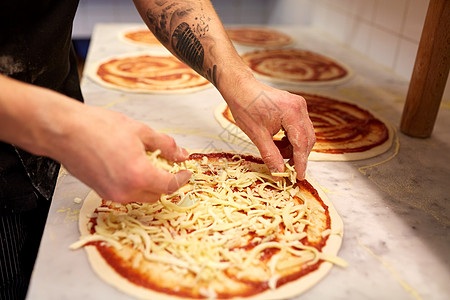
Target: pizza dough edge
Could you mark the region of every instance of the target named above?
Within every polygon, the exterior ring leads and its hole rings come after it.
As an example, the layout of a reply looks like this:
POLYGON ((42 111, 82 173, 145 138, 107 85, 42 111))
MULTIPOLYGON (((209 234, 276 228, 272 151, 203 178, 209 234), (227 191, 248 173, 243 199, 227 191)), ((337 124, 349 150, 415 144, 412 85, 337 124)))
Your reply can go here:
POLYGON ((223 113, 226 109, 228 104, 222 101, 216 108, 214 112, 214 116, 220 126, 230 134, 235 136, 247 142, 248 142, 252 143, 249 137, 236 125, 227 120, 223 115, 223 113))
MULTIPOLYGON (((95 246, 85 246, 84 248, 88 257, 88 262, 95 274, 102 280, 107 283, 109 287, 114 288, 124 293, 138 298, 147 300, 154 299, 155 295, 157 295, 158 299, 165 300, 180 300, 180 298, 164 294, 156 293, 152 294, 152 291, 136 285, 130 282, 118 274, 105 260, 98 251, 95 246)), ((87 235, 89 232, 86 225, 90 217, 95 210, 101 203, 102 199, 95 191, 91 190, 83 202, 82 208, 80 209, 79 220, 79 230, 82 235, 87 235)))
POLYGON ((339 63, 342 67, 346 69, 347 73, 344 77, 331 80, 323 81, 299 81, 291 80, 280 78, 267 76, 259 73, 253 70, 252 71, 256 78, 262 81, 270 82, 272 83, 285 85, 287 87, 284 89, 290 89, 290 86, 296 87, 300 86, 307 87, 318 87, 338 85, 345 83, 351 79, 354 75, 352 70, 347 67, 346 65, 339 63))
POLYGON ((229 28, 231 30, 235 29, 233 30, 239 29, 237 30, 246 29, 253 29, 260 30, 258 29, 266 30, 270 30, 278 32, 289 37, 290 41, 286 43, 282 44, 274 45, 276 44, 270 45, 258 45, 253 43, 249 43, 238 41, 236 41, 231 38, 230 39, 232 42, 237 44, 237 45, 259 49, 276 49, 288 47, 292 46, 296 43, 296 39, 291 36, 291 34, 286 33, 280 29, 274 28, 270 26, 263 26, 247 25, 249 26, 241 25, 237 25, 233 26, 228 26, 225 28, 226 32, 229 28))
POLYGON ((177 94, 186 94, 193 93, 213 87, 211 83, 196 87, 180 89, 168 90, 157 90, 135 89, 127 88, 119 86, 103 81, 97 74, 98 67, 102 64, 108 61, 115 59, 126 58, 136 56, 145 55, 166 56, 170 56, 173 54, 168 55, 163 53, 153 53, 146 51, 148 52, 136 52, 132 53, 113 56, 108 57, 89 64, 85 70, 86 76, 90 79, 95 83, 105 88, 118 91, 135 93, 140 94, 170 95, 177 94))
POLYGON ((147 30, 153 35, 153 34, 150 30, 150 29, 144 26, 137 26, 133 27, 130 27, 122 30, 118 32, 118 39, 122 42, 135 47, 144 48, 154 48, 158 49, 165 48, 161 43, 157 44, 150 44, 143 42, 134 41, 125 37, 126 34, 131 33, 136 31, 147 30))
MULTIPOLYGON (((323 81, 307 81, 291 80, 277 77, 273 77, 259 73, 252 69, 252 71, 256 78, 262 80, 274 83, 282 84, 295 87, 302 86, 306 87, 310 87, 338 85, 346 82, 350 80, 354 75, 354 71, 346 64, 339 61, 332 56, 316 52, 314 50, 304 49, 292 48, 286 47, 288 48, 284 48, 274 49, 270 48, 252 51, 250 51, 240 54, 241 58, 242 56, 264 51, 277 50, 297 50, 302 51, 304 50, 318 54, 327 58, 333 61, 348 72, 344 77, 323 81)), ((289 89, 289 87, 286 88, 289 89)))
MULTIPOLYGON (((297 280, 292 281, 283 285, 275 290, 268 290, 254 297, 245 298, 245 299, 256 300, 264 300, 271 299, 271 300, 291 298, 302 294, 322 281, 332 268, 334 264, 324 260, 318 269, 297 280)), ((314 188, 318 192, 319 196, 328 208, 331 222, 331 232, 325 245, 322 249, 322 253, 334 256, 337 256, 342 244, 344 232, 344 225, 342 219, 333 204, 317 182, 306 174, 306 179, 314 188)))
POLYGON ((308 160, 315 161, 355 161, 374 158, 386 152, 391 148, 393 144, 394 138, 397 134, 396 130, 391 123, 384 119, 378 116, 371 111, 368 110, 374 117, 381 121, 387 127, 388 131, 388 139, 383 143, 366 151, 361 152, 337 154, 314 152, 312 150, 308 159, 308 160))

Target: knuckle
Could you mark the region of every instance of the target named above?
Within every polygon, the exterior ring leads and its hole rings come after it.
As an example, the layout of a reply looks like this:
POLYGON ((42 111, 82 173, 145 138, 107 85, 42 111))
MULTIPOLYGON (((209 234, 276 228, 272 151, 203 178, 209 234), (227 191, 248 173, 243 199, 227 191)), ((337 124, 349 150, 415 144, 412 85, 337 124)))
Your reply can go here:
POLYGON ((294 101, 293 102, 294 109, 297 111, 306 111, 307 109, 307 104, 305 98, 301 97, 303 96, 299 96, 295 98, 298 100, 294 101))
POLYGON ((177 146, 176 142, 174 138, 170 136, 167 136, 167 147, 171 150, 176 149, 177 147, 177 146))
POLYGON ((116 189, 112 189, 104 195, 104 199, 113 201, 119 203, 126 203, 130 202, 129 198, 130 200, 129 194, 125 189, 121 188, 114 188, 116 189))
POLYGON ((281 171, 282 168, 284 168, 284 164, 280 153, 280 157, 281 161, 277 158, 277 156, 271 153, 265 153, 261 155, 261 157, 271 172, 277 171, 281 171))
POLYGON ((132 202, 131 199, 131 197, 126 193, 118 193, 118 194, 114 196, 114 202, 123 203, 128 203, 132 202))
POLYGON ((135 121, 137 122, 134 122, 134 125, 138 133, 143 136, 147 136, 151 138, 153 135, 153 131, 150 127, 143 123, 139 122, 135 121))
POLYGON ((314 133, 311 137, 311 149, 313 147, 316 142, 316 137, 314 133))
POLYGON ((123 124, 130 123, 130 118, 124 114, 119 112, 111 111, 111 115, 115 118, 117 122, 123 124))
POLYGON ((271 163, 273 160, 273 154, 266 152, 267 153, 263 153, 261 154, 261 158, 262 158, 264 162, 269 163, 271 163))
POLYGON ((148 175, 146 175, 146 171, 147 169, 142 167, 140 164, 131 164, 129 168, 127 170, 124 177, 123 182, 124 189, 129 191, 138 190, 145 188, 148 184, 148 175))

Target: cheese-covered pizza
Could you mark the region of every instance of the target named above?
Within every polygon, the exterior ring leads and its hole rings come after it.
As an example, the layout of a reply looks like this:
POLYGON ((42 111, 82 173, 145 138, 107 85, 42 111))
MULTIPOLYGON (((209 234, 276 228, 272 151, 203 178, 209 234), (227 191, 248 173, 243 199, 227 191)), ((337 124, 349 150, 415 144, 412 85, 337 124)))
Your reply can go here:
MULTIPOLYGON (((386 152, 392 145, 394 134, 392 127, 389 123, 373 113, 355 104, 319 95, 315 95, 299 93, 307 102, 308 113, 314 127, 316 138, 316 142, 309 157, 310 160, 344 161, 358 160, 370 158, 386 152)), ((248 141, 248 137, 238 128, 234 119, 227 105, 224 103, 216 107, 215 116, 220 125, 231 134, 248 141)), ((282 142, 285 132, 280 130, 274 137, 274 141, 283 147, 282 142)))
POLYGON ((266 47, 282 47, 290 44, 294 41, 290 36, 280 31, 268 28, 258 27, 240 27, 238 28, 227 28, 226 31, 230 39, 234 42, 240 44, 249 46, 266 47))
POLYGON ((104 200, 93 194, 85 200, 80 213, 79 224, 82 235, 79 241, 72 245, 72 249, 82 247, 86 249, 91 264, 99 276, 118 289, 142 299, 195 299, 199 298, 218 299, 279 299, 298 295, 319 281, 334 264, 346 265, 336 256, 342 240, 343 224, 337 213, 323 193, 306 180, 297 183, 292 167, 287 166, 286 172, 277 174, 283 178, 275 182, 260 158, 229 153, 192 154, 185 163, 173 164, 156 157, 157 151, 151 155, 152 163, 173 173, 186 168, 193 172, 190 182, 172 195, 163 195, 157 203, 139 203, 119 204, 104 200))
POLYGON ((260 50, 243 54, 242 58, 258 76, 268 80, 286 83, 325 84, 336 83, 348 79, 350 72, 349 68, 326 56, 308 50, 292 49, 268 49, 266 50, 260 50))
POLYGON ((128 54, 123 56, 109 58, 101 62, 91 65, 87 71, 88 76, 96 82, 105 87, 132 92, 151 93, 180 93, 197 91, 211 86, 207 80, 173 56, 160 56, 145 54, 128 54))

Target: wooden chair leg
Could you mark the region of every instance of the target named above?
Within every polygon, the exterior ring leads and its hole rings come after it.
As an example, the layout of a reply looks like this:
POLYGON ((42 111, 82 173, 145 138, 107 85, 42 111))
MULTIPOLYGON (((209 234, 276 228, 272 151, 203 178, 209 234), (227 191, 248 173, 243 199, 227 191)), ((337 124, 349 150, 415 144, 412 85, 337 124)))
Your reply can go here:
POLYGON ((425 138, 431 136, 449 73, 450 61, 450 0, 430 0, 416 59, 402 116, 400 127, 402 132, 413 137, 418 137, 425 138))

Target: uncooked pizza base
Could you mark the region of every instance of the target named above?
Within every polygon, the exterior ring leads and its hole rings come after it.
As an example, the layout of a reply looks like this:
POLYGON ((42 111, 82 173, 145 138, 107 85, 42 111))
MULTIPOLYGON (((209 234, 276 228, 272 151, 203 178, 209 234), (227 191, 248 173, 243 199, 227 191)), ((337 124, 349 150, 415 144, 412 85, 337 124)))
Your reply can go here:
POLYGON ((277 30, 271 28, 265 27, 227 27, 226 31, 229 37, 232 42, 240 45, 256 47, 272 48, 283 47, 293 44, 294 40, 292 37, 287 34, 277 30))
POLYGON ((190 72, 194 72, 197 76, 201 77, 201 82, 205 83, 200 86, 196 86, 183 88, 172 88, 167 90, 161 89, 154 89, 156 90, 137 88, 129 88, 113 84, 102 79, 97 73, 98 70, 101 65, 112 60, 130 58, 142 56, 151 56, 164 58, 165 57, 175 57, 171 54, 164 48, 160 50, 145 52, 140 52, 121 55, 109 57, 100 61, 95 62, 90 64, 86 69, 86 73, 89 78, 96 83, 106 88, 111 89, 135 93, 162 94, 180 94, 191 93, 203 90, 213 86, 205 79, 189 68, 190 72))
MULTIPOLYGON (((384 123, 388 131, 388 138, 385 142, 366 151, 360 152, 355 152, 339 154, 316 152, 313 149, 310 153, 308 160, 315 161, 352 161, 368 159, 379 155, 389 150, 392 145, 395 133, 393 126, 385 119, 370 111, 371 114, 377 119, 384 123)), ((216 107, 214 114, 215 118, 222 128, 232 135, 237 137, 247 142, 251 142, 248 136, 236 125, 224 117, 223 113, 227 108, 227 104, 223 102, 216 107)), ((278 135, 279 140, 281 140, 282 136, 278 135)), ((347 101, 342 101, 345 102, 352 103, 347 101)))
MULTIPOLYGON (((112 286, 125 293, 141 299, 178 300, 183 299, 172 295, 159 293, 134 284, 119 275, 102 257, 95 246, 88 245, 83 247, 87 253, 90 265, 97 275, 112 286)), ((262 293, 247 297, 238 297, 230 298, 235 300, 240 299, 254 300, 283 299, 291 298, 300 294, 311 288, 324 278, 332 268, 333 264, 324 260, 320 265, 318 269, 297 280, 289 282, 274 290, 268 290, 262 293)), ((336 256, 341 246, 343 233, 343 222, 336 210, 324 192, 320 189, 316 183, 307 177, 308 182, 316 189, 322 201, 328 208, 331 224, 331 233, 328 238, 326 243, 321 252, 332 256, 336 256)), ((81 235, 88 235, 89 233, 86 225, 95 209, 101 204, 101 198, 92 190, 85 199, 79 215, 79 228, 81 235)))
POLYGON ((162 48, 164 47, 148 28, 143 26, 141 27, 131 27, 126 29, 119 32, 118 35, 119 40, 126 43, 134 46, 151 47, 162 48), (149 37, 145 37, 143 40, 135 39, 128 38, 127 35, 132 34, 136 34, 140 35, 142 33, 148 33, 149 37))
MULTIPOLYGON (((339 62, 335 59, 329 56, 317 53, 312 51, 292 48, 292 49, 287 48, 285 49, 271 49, 259 50, 245 53, 241 55, 245 63, 251 67, 255 76, 259 79, 275 83, 299 86, 299 85, 306 86, 315 86, 334 85, 341 84, 349 80, 353 75, 353 71, 346 64, 339 62), (303 70, 298 74, 311 74, 317 70, 308 70, 309 66, 302 63, 297 58, 291 61, 283 59, 278 61, 275 60, 271 57, 277 53, 289 54, 289 52, 296 53, 309 53, 319 58, 324 58, 324 63, 331 62, 346 72, 344 76, 332 79, 322 80, 301 80, 293 78, 289 78, 289 75, 283 75, 282 70, 283 66, 288 68, 288 70, 294 67, 303 70), (260 58, 263 62, 263 64, 272 65, 273 70, 268 70, 267 73, 272 75, 264 74, 253 68, 249 59, 253 59, 252 56, 257 55, 263 55, 267 54, 267 58, 260 58), (298 66, 293 66, 296 61, 301 64, 298 66)), ((327 66, 321 67, 324 69, 328 68, 327 66)))

